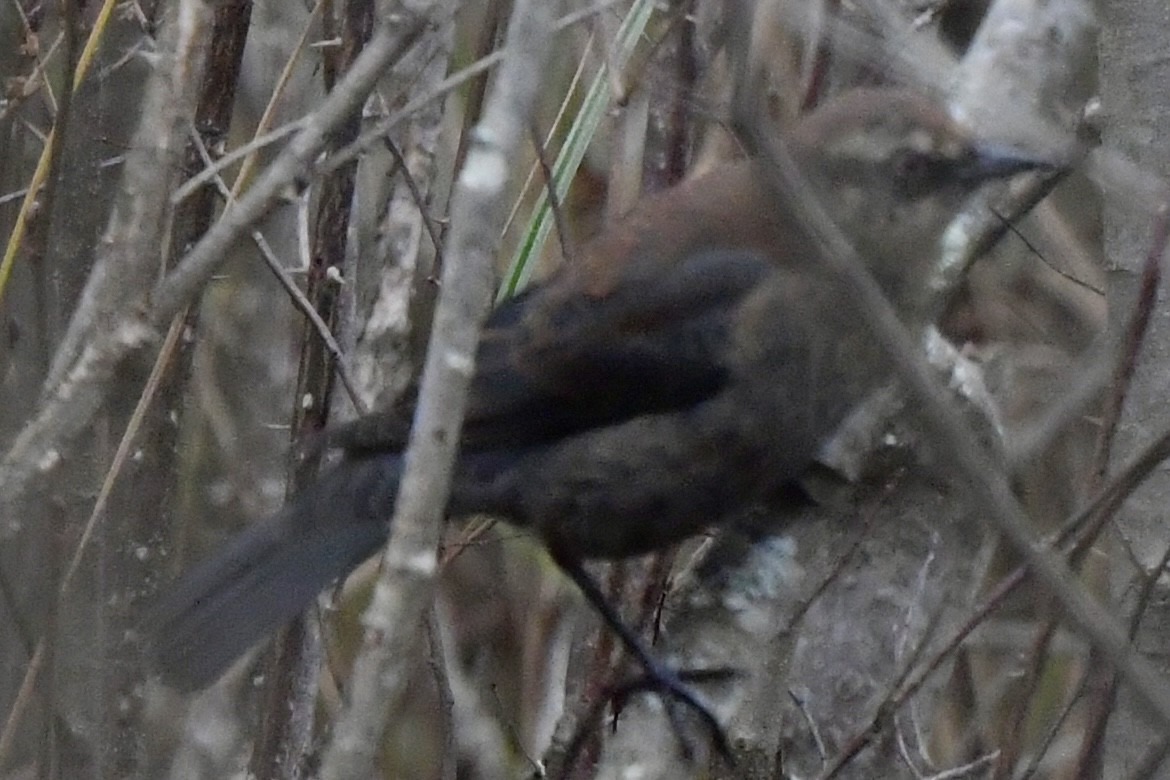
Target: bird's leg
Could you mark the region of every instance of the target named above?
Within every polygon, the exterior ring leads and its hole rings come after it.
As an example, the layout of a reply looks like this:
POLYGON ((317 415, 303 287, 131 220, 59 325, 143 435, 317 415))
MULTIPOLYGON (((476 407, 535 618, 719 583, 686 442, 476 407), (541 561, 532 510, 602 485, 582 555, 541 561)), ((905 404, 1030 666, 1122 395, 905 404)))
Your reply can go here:
POLYGON ((732 759, 729 740, 721 725, 707 706, 698 699, 687 683, 724 680, 735 675, 735 671, 730 669, 692 670, 675 670, 655 659, 650 650, 631 628, 625 624, 594 579, 575 558, 554 554, 554 558, 560 567, 572 580, 629 652, 643 669, 643 676, 617 689, 612 697, 616 707, 634 693, 651 690, 663 698, 667 713, 674 729, 687 753, 691 753, 677 715, 668 699, 672 699, 692 709, 699 717, 709 732, 718 751, 728 760, 732 759))

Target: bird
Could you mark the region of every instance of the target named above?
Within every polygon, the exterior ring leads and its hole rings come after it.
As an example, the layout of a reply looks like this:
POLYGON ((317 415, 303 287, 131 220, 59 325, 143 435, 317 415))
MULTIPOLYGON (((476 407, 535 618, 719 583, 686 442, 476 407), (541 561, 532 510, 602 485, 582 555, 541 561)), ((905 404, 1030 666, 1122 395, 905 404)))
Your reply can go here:
MULTIPOLYGON (((619 559, 664 549, 776 496, 786 496, 815 462, 818 449, 858 401, 889 378, 889 367, 821 258, 822 249, 804 223, 771 198, 764 160, 747 158, 727 162, 643 200, 544 280, 499 305, 489 317, 480 340, 446 515, 494 515, 537 536, 651 674, 668 677, 618 619, 580 564, 586 561, 619 559)), ((239 656, 308 606, 321 591, 381 549, 388 537, 416 396, 408 392, 398 403, 331 431, 324 440, 341 458, 274 515, 247 527, 166 589, 151 611, 151 662, 166 683, 185 692, 209 686, 239 656)), ((914 325, 924 314, 930 270, 942 232, 967 198, 984 183, 1048 165, 1036 155, 972 136, 930 98, 906 89, 871 88, 842 93, 786 130, 787 144, 821 199, 904 321, 914 325)), ((698 709, 675 677, 665 686, 698 709)))

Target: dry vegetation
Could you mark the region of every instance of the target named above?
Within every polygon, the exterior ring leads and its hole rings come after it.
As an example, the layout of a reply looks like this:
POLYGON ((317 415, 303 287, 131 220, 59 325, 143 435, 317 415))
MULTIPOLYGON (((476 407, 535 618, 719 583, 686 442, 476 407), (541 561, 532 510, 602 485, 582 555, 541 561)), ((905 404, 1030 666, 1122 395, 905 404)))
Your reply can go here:
MULTIPOLYGON (((1099 20, 1079 0, 838 3, 834 0, 547 1, 97 2, 14 0, 0 8, 0 237, 0 627, 0 777, 411 777, 564 777, 1165 778, 1170 739, 1166 506, 1166 316, 1158 285, 1166 234, 1166 186, 1149 171, 1169 169, 1158 75, 1165 48, 1162 0, 1115 1, 1099 20), (728 725, 738 763, 727 767, 691 729, 687 761, 657 700, 634 697, 611 731, 605 695, 628 667, 536 543, 488 518, 444 529, 425 479, 382 576, 397 597, 366 619, 388 634, 381 660, 362 655, 362 618, 379 572, 372 560, 292 628, 205 693, 181 699, 145 674, 140 624, 155 592, 234 529, 274 510, 319 468, 318 434, 330 424, 394 400, 422 372, 433 313, 458 295, 473 312, 546 272, 637 198, 754 146, 740 109, 752 104, 750 131, 773 133, 849 85, 902 83, 946 101, 974 129, 1074 162, 1074 169, 975 204, 938 269, 938 327, 957 350, 935 345, 933 392, 899 363, 910 404, 886 395, 859 414, 813 507, 796 516, 754 518, 782 534, 761 539, 733 530, 650 559, 597 568, 625 615, 682 666, 735 666, 738 678, 697 686, 728 725), (473 166, 497 193, 477 201, 465 175, 473 166), (409 565, 438 548, 437 577, 409 565)), ((459 382, 439 377, 429 411, 441 425, 460 413, 459 382)), ((474 343, 476 322, 456 317, 438 330, 447 343, 474 343)), ((418 462, 440 484, 452 453, 439 447, 418 462)))

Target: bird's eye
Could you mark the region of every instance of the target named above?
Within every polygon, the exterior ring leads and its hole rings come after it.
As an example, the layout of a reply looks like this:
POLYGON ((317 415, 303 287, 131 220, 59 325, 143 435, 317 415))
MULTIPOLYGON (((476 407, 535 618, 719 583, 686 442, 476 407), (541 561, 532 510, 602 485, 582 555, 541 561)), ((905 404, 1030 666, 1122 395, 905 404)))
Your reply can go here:
POLYGON ((928 194, 945 181, 946 175, 946 160, 935 154, 907 148, 899 150, 892 158, 892 172, 898 189, 905 197, 917 197, 928 194))

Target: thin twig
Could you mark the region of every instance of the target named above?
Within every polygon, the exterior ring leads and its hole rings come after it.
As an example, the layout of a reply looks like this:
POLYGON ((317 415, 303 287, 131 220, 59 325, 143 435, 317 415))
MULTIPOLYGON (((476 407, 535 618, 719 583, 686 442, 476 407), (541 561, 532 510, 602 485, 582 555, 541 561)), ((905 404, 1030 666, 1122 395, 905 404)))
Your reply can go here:
MULTIPOLYGON (((385 146, 392 156, 398 169, 419 212, 421 222, 429 237, 437 257, 441 257, 443 245, 442 240, 434 225, 435 219, 429 216, 426 199, 408 166, 400 147, 387 135, 384 140, 385 146)), ((442 265, 438 261, 436 265, 442 265)))
POLYGON ((1102 417, 1101 436, 1094 459, 1092 476, 1097 484, 1103 479, 1108 467, 1113 439, 1137 364, 1137 357, 1149 328, 1160 284, 1162 263, 1170 236, 1170 205, 1162 204, 1155 213, 1153 238, 1143 266, 1137 297, 1123 336, 1110 392, 1102 417))
POLYGON ((534 120, 530 126, 529 133, 539 167, 542 173, 550 209, 552 212, 563 259, 567 262, 572 262, 572 256, 568 228, 560 199, 557 194, 553 172, 547 158, 546 150, 541 140, 539 129, 536 125, 534 120))
MULTIPOLYGON (((307 319, 334 360, 337 373, 352 403, 360 415, 367 411, 347 367, 341 348, 328 325, 284 267, 261 231, 255 228, 249 233, 268 267, 286 292, 296 309, 307 319)), ((211 179, 224 201, 230 206, 234 200, 233 190, 229 190, 222 178, 217 175, 211 179)), ((193 141, 205 164, 210 168, 212 161, 209 153, 199 134, 192 130, 193 141)), ((237 177, 237 187, 241 181, 237 177)))

